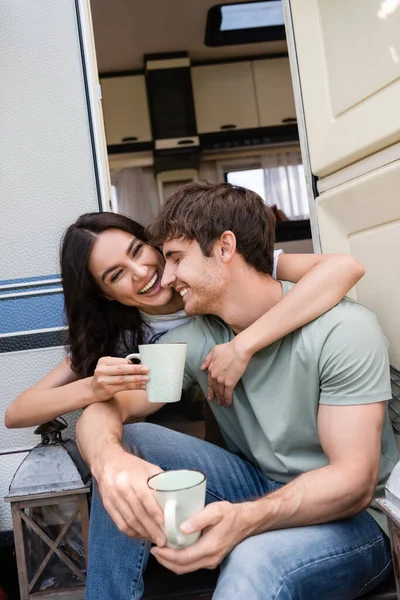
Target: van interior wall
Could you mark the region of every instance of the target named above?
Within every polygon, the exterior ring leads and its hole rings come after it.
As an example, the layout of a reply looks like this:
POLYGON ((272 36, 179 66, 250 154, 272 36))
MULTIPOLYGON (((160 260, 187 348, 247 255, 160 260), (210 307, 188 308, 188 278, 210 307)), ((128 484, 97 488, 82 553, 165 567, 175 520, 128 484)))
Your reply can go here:
MULTIPOLYGON (((147 225, 160 206, 160 201, 155 174, 150 153, 140 156, 136 155, 110 156, 111 178, 112 184, 115 188, 116 203, 115 210, 143 224, 147 225)), ((224 181, 227 172, 262 168, 275 167, 283 159, 291 165, 301 161, 299 146, 292 145, 273 148, 259 148, 255 151, 240 150, 204 156, 200 162, 198 170, 198 179, 203 179, 213 183, 224 181)), ((313 253, 312 239, 307 239, 279 242, 276 247, 281 248, 287 253, 313 253)), ((171 181, 164 189, 164 198, 180 184, 171 181)), ((265 199, 271 204, 279 204, 279 197, 271 194, 265 199)))

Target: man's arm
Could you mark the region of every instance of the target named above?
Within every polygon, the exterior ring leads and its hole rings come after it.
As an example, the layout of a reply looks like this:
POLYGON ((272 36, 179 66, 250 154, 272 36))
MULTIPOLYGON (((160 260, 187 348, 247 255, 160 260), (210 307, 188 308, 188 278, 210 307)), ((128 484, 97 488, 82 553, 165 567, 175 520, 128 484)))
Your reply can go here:
POLYGON ((367 508, 371 501, 376 487, 379 468, 382 424, 386 406, 385 401, 371 404, 348 406, 320 406, 318 427, 321 443, 328 460, 327 466, 306 473, 274 492, 256 501, 233 504, 226 502, 213 503, 181 526, 183 532, 203 531, 203 535, 195 545, 182 551, 176 551, 164 548, 156 548, 151 551, 160 563, 176 573, 181 574, 203 568, 215 568, 232 549, 245 538, 271 530, 323 523, 352 516, 367 508))
POLYGON ((143 418, 161 408, 163 404, 148 403, 146 392, 118 392, 111 401, 93 404, 84 411, 77 424, 77 441, 79 449, 97 482, 104 506, 119 529, 131 537, 143 537, 163 546, 165 538, 160 526, 163 522, 163 514, 147 485, 148 478, 162 470, 158 467, 132 455, 122 447, 124 421, 143 418))
POLYGON ((321 444, 329 462, 327 466, 304 474, 275 492, 245 508, 244 520, 248 520, 249 535, 269 530, 323 523, 352 516, 367 508, 371 502, 376 488, 379 469, 382 425, 386 407, 385 401, 366 405, 346 406, 320 406, 318 418, 318 428, 321 444))

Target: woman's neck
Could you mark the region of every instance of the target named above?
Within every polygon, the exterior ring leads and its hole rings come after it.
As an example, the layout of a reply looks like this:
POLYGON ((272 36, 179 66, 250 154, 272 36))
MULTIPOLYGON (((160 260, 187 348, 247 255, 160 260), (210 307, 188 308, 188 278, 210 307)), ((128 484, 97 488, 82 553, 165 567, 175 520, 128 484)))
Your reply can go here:
POLYGON ((182 297, 177 292, 173 291, 170 301, 166 304, 156 308, 158 309, 152 308, 151 313, 143 308, 142 307, 141 311, 147 314, 159 315, 172 314, 176 313, 176 312, 184 309, 182 297))

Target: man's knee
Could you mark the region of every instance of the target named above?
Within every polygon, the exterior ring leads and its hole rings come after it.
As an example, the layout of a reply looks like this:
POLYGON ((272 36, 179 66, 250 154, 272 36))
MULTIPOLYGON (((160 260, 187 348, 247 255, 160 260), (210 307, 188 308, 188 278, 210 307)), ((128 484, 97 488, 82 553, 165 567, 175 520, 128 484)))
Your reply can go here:
POLYGON ((167 466, 172 458, 174 461, 184 453, 184 446, 190 442, 190 437, 162 426, 150 423, 141 422, 124 426, 123 439, 123 445, 133 454, 147 461, 158 465, 162 467, 163 462, 167 466))
POLYGON ((144 454, 152 447, 160 447, 166 432, 170 431, 165 428, 151 423, 141 422, 125 425, 124 424, 123 433, 123 446, 133 453, 143 458, 145 458, 144 454))

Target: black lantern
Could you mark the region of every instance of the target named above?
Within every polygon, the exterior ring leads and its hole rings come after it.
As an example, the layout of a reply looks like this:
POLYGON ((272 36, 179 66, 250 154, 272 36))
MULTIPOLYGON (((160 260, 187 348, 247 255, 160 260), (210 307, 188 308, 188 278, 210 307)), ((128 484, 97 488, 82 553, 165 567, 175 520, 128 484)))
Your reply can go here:
POLYGON ((71 440, 62 441, 61 431, 67 426, 64 420, 56 419, 37 428, 34 433, 40 434, 42 441, 26 457, 16 472, 10 485, 9 494, 5 499, 11 505, 18 573, 21 600, 27 600, 35 598, 58 598, 66 600, 83 600, 86 579, 89 518, 88 501, 90 473, 80 457, 75 443, 71 440))

